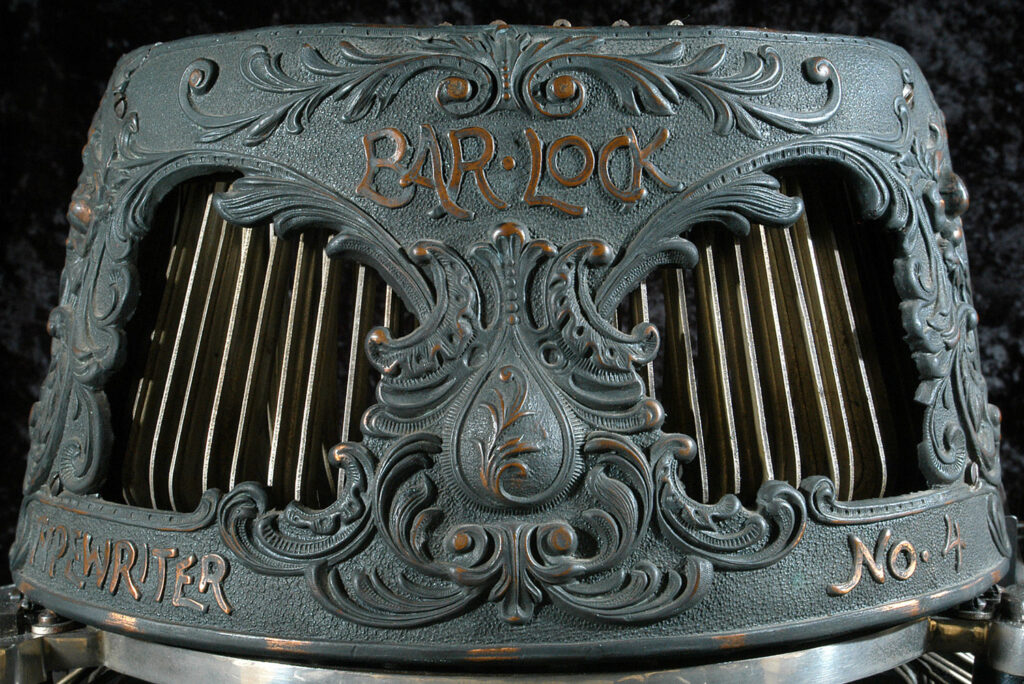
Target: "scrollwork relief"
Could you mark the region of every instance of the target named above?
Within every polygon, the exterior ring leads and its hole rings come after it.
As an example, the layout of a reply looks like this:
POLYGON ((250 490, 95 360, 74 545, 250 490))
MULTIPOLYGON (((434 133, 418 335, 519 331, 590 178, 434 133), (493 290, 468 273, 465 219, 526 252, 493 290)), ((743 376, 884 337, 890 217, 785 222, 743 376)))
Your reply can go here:
MULTIPOLYGON (((219 69, 211 60, 195 61, 185 73, 178 92, 184 113, 205 132, 192 148, 148 153, 134 143, 140 125, 135 112, 117 113, 118 132, 95 132, 86 151, 86 171, 68 212, 72 227, 60 304, 51 317, 53 362, 33 414, 26 491, 97 493, 108 458, 110 427, 103 386, 124 358, 124 327, 136 297, 134 246, 144 233, 158 190, 200 169, 232 168, 243 174, 213 205, 226 220, 245 226, 271 220, 282 235, 312 227, 330 229, 329 256, 354 258, 379 272, 419 323, 403 337, 377 327, 364 342, 369 363, 381 374, 375 403, 363 417, 364 442, 337 445, 333 463, 346 472, 337 501, 321 511, 294 504, 273 511, 262 487, 244 483, 219 499, 216 521, 223 540, 242 563, 260 574, 302 576, 324 608, 351 622, 383 628, 408 628, 450 620, 490 603, 510 623, 528 622, 548 606, 597 622, 641 624, 671 618, 702 600, 716 572, 753 570, 776 563, 798 545, 810 519, 826 526, 909 515, 944 501, 943 489, 897 502, 859 505, 840 503, 827 479, 804 482, 804 494, 782 482, 764 483, 751 510, 730 495, 712 504, 693 500, 680 477, 695 453, 692 438, 662 433, 663 409, 647 392, 638 370, 658 354, 659 332, 646 322, 625 333, 609 322, 618 304, 658 266, 693 267, 699 254, 685 233, 707 223, 743 236, 753 222, 787 226, 803 211, 800 201, 784 196, 770 170, 798 161, 837 164, 854 176, 864 216, 883 219, 903 240, 895 267, 908 342, 921 378, 916 397, 926 410, 918 461, 930 486, 961 482, 976 463, 985 487, 998 486, 998 412, 989 404, 978 361, 976 328, 960 220, 967 196, 948 164, 941 121, 925 133, 912 127, 906 100, 896 99, 894 136, 811 132, 840 107, 840 83, 832 64, 817 57, 804 62, 808 81, 825 85, 824 105, 808 113, 781 112, 758 103, 782 83, 782 60, 772 48, 744 53, 739 71, 726 73, 726 47, 714 45, 688 59, 681 43, 632 57, 600 52, 600 40, 586 36, 538 39, 505 27, 467 36, 417 42, 405 56, 375 55, 343 43, 339 65, 309 47, 298 58, 302 78, 287 75, 282 56, 256 46, 242 54, 242 77, 257 90, 284 98, 269 108, 233 116, 201 113, 219 69), (556 244, 520 222, 502 222, 466 251, 432 239, 401 245, 386 228, 342 194, 286 166, 266 159, 212 149, 229 135, 255 146, 281 128, 299 134, 327 98, 338 100, 345 120, 358 120, 391 103, 405 84, 423 72, 440 73, 437 104, 457 117, 511 107, 534 114, 568 118, 582 111, 593 78, 606 85, 626 112, 671 116, 685 96, 700 105, 720 135, 737 129, 750 139, 762 139, 766 125, 801 134, 722 165, 663 202, 619 246, 593 235, 556 244), (644 556, 644 542, 652 537, 675 551, 674 562, 644 556), (377 568, 359 555, 372 543, 394 561, 377 568)), ((1005 526, 994 507, 988 524, 998 546, 1007 547, 1005 526)))
MULTIPOLYGON (((801 203, 778 194, 778 182, 763 173, 749 173, 696 189, 679 200, 681 222, 653 222, 618 261, 610 244, 589 238, 558 247, 547 240, 531 239, 521 224, 503 223, 464 256, 439 241, 419 241, 402 254, 393 243, 342 225, 327 249, 405 272, 405 280, 383 273, 411 301, 430 291, 434 300, 415 331, 397 339, 385 328, 372 329, 365 345, 370 362, 381 374, 376 403, 363 418, 364 444, 384 450, 376 470, 370 506, 376 532, 408 571, 390 579, 381 570, 355 570, 321 556, 307 559, 312 590, 326 607, 349 620, 378 627, 411 627, 453 618, 484 602, 495 602, 508 622, 528 622, 544 602, 596 621, 638 623, 668 618, 700 600, 709 588, 714 568, 751 569, 775 563, 798 542, 806 521, 803 499, 791 486, 777 481, 763 487, 756 512, 745 510, 733 496, 711 507, 691 500, 678 482, 672 445, 688 437, 667 437, 648 449, 664 418, 660 404, 647 396, 638 369, 657 353, 658 331, 644 322, 626 334, 612 326, 600 303, 615 305, 631 288, 611 288, 606 282, 638 281, 663 263, 694 264, 697 248, 679 234, 695 223, 717 222, 739 233, 749 229, 749 220, 781 226, 799 214, 801 203), (664 537, 681 551, 679 568, 662 568, 646 560, 627 561, 655 518, 664 537), (519 517, 551 510, 534 522, 519 517), (440 504, 439 490, 450 495, 440 504)), ((227 219, 245 223, 276 216, 278 221, 314 213, 324 225, 323 192, 315 196, 317 211, 299 212, 292 184, 252 176, 239 182, 216 202, 227 219)), ((241 514, 228 513, 227 540, 255 568, 268 568, 252 551, 281 557, 263 541, 281 516, 262 512, 254 492, 244 492, 241 514)), ((292 527, 288 548, 296 548, 307 537, 292 527)))
POLYGON ((827 93, 820 108, 806 112, 784 111, 758 100, 780 88, 784 65, 778 52, 770 46, 742 53, 742 66, 731 74, 725 70, 729 50, 722 44, 711 45, 687 60, 686 45, 674 41, 650 53, 622 55, 602 51, 604 40, 596 36, 541 37, 506 26, 496 26, 473 35, 408 39, 407 49, 400 54, 377 54, 364 51, 348 41, 341 41, 339 63, 330 62, 318 49, 307 45, 298 52, 296 68, 300 76, 290 76, 283 65, 285 55, 255 44, 242 54, 237 71, 247 85, 279 98, 279 102, 242 114, 211 114, 201 111, 199 101, 214 86, 221 68, 208 58, 195 61, 182 74, 178 99, 183 112, 204 131, 198 141, 208 143, 241 133, 246 145, 258 145, 282 127, 290 134, 301 133, 316 110, 329 100, 340 102, 342 121, 353 122, 388 107, 409 82, 423 72, 439 72, 442 76, 435 89, 434 101, 446 113, 461 118, 510 108, 554 118, 572 117, 586 108, 588 75, 608 88, 621 108, 632 115, 670 116, 684 99, 693 100, 710 120, 717 135, 727 135, 736 129, 750 138, 764 139, 763 124, 794 133, 805 133, 834 117, 841 103, 840 77, 828 60, 816 56, 802 63, 807 82, 826 85, 827 93))

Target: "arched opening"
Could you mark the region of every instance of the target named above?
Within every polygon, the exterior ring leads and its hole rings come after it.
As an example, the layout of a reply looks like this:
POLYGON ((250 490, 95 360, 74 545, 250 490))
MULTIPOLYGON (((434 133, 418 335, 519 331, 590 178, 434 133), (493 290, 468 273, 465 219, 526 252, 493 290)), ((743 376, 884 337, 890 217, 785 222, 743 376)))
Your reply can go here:
POLYGON ((338 482, 326 455, 340 440, 359 439, 359 418, 371 400, 377 380, 365 360, 361 341, 373 326, 386 324, 398 333, 413 326, 396 297, 371 268, 327 257, 324 250, 331 233, 315 229, 281 239, 270 224, 242 227, 225 222, 212 207, 213 194, 227 190, 230 177, 209 177, 186 182, 171 192, 158 208, 150 234, 140 243, 138 256, 140 300, 128 327, 127 362, 108 387, 115 430, 114 458, 123 458, 119 481, 112 477, 105 494, 138 506, 170 510, 191 510, 207 488, 229 489, 246 480, 266 484, 276 504, 297 500, 314 507, 325 507, 334 497, 338 482))
POLYGON ((708 502, 733 492, 750 504, 762 482, 776 478, 795 485, 809 475, 826 475, 835 481, 840 497, 847 500, 896 495, 925 488, 916 464, 916 444, 920 438, 921 412, 913 401, 917 375, 903 331, 892 271, 898 236, 879 225, 859 220, 847 181, 830 169, 789 170, 780 175, 783 193, 804 199, 805 213, 794 225, 779 229, 753 224, 749 236, 737 237, 718 226, 699 226, 687 236, 697 245, 701 262, 691 271, 666 267, 650 277, 619 316, 636 316, 642 307, 662 332, 662 348, 647 376, 667 413, 664 431, 690 434, 698 443, 699 457, 684 470, 690 495, 708 502))

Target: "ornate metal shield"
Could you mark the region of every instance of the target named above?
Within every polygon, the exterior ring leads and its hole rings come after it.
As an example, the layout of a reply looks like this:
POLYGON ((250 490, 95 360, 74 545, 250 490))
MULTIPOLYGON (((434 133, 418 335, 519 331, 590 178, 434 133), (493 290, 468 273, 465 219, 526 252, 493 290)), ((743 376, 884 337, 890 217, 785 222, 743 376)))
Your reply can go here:
MULTIPOLYGON (((564 29, 497 24, 485 27, 391 28, 340 26, 269 29, 155 45, 129 54, 119 64, 93 124, 74 201, 60 303, 50 318, 53 360, 31 420, 32 445, 12 569, 22 591, 47 607, 96 626, 180 645, 240 653, 421 666, 656 658, 818 639, 938 611, 980 594, 1008 571, 1011 554, 999 482, 999 412, 989 404, 981 372, 961 220, 968 196, 950 166, 941 115, 916 64, 899 48, 869 39, 695 27, 564 29), (271 426, 268 453, 280 456, 250 482, 238 464, 267 458, 255 443, 179 431, 172 443, 120 435, 114 393, 134 349, 163 343, 150 332, 133 338, 130 320, 150 270, 138 256, 161 239, 158 205, 177 185, 223 171, 233 180, 209 201, 208 215, 240 228, 239 245, 262 225, 272 244, 298 244, 315 230, 328 235, 309 252, 327 270, 344 258, 381 283, 414 323, 357 327, 354 361, 380 380, 360 422, 323 454, 299 427, 271 426), (849 221, 806 254, 785 235, 811 208, 790 189, 808 174, 838 179, 850 188, 849 221), (880 326, 833 332, 827 312, 856 309, 846 287, 893 289, 880 326), (628 324, 616 312, 659 273, 671 274, 665 299, 684 313, 650 322, 646 288, 628 324), (876 276, 829 280, 847 243, 888 245, 875 255, 876 276), (686 326, 686 278, 697 271, 709 321, 696 361, 686 326), (304 476, 323 456, 333 471, 314 499, 304 476), (887 355, 864 351, 886 337, 906 366, 886 374, 887 355), (693 398, 704 372, 719 399, 693 398), (658 401, 666 383, 676 387, 674 399, 658 401)), ((293 337, 322 342, 331 308, 276 302, 273 288, 239 284, 237 297, 259 299, 271 327, 286 319, 293 337)), ((234 426, 276 422, 244 403, 259 394, 245 378, 225 372, 207 398, 201 386, 182 393, 180 412, 234 402, 234 426)), ((303 380, 282 371, 277 394, 320 392, 314 371, 303 380)), ((227 347, 209 358, 256 369, 262 361, 227 347)), ((271 256, 254 266, 237 257, 222 273, 270 273, 271 256)), ((259 339, 261 322, 230 314, 249 327, 224 339, 259 339)), ((154 416, 174 409, 175 393, 154 397, 154 416)), ((283 356, 308 365, 321 350, 283 356)), ((225 241, 220 253, 244 255, 247 248, 225 241)), ((174 342, 182 360, 198 348, 174 342)), ((167 320, 186 319, 183 303, 167 320)))

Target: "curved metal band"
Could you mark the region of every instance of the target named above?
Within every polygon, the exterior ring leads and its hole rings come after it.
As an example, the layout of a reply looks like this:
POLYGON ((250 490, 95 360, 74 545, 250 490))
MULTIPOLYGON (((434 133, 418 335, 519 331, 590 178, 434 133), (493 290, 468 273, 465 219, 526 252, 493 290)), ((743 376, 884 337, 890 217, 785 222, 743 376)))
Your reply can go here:
POLYGON ((367 660, 383 659, 380 643, 423 663, 464 659, 469 648, 510 648, 541 660, 574 644, 605 643, 597 657, 738 648, 894 621, 949 605, 999 579, 1011 555, 999 491, 998 418, 981 377, 961 221, 967 195, 949 163, 942 120, 918 67, 898 48, 870 40, 698 27, 581 31, 499 25, 464 28, 303 27, 250 32, 151 46, 122 59, 93 125, 82 179, 68 212, 72 227, 60 303, 51 316, 53 361, 31 421, 32 446, 12 570, 27 592, 51 599, 72 616, 122 615, 127 624, 162 625, 158 639, 182 633, 234 635, 238 648, 291 640, 367 660), (338 502, 318 512, 296 505, 272 511, 261 487, 248 482, 223 495, 211 489, 195 514, 149 513, 95 499, 113 458, 105 386, 125 357, 125 327, 138 295, 135 255, 161 197, 180 181, 226 168, 242 176, 212 203, 224 218, 245 226, 271 220, 281 236, 313 227, 332 231, 327 255, 354 257, 378 270, 420 321, 404 338, 378 328, 366 340, 367 361, 382 374, 377 403, 365 416, 363 442, 337 444, 331 458, 346 474, 338 502), (705 505, 686 492, 681 474, 695 456, 692 438, 662 432, 664 413, 637 371, 657 355, 659 332, 647 322, 625 334, 608 322, 618 303, 656 267, 694 265, 698 252, 686 233, 698 225, 745 235, 751 224, 787 225, 803 210, 770 173, 787 166, 834 165, 854 181, 860 212, 894 230, 900 246, 893 268, 924 415, 916 457, 930 491, 867 502, 839 502, 831 481, 765 482, 750 509, 730 497, 705 505), (583 171, 568 177, 553 154, 582 150, 583 171))

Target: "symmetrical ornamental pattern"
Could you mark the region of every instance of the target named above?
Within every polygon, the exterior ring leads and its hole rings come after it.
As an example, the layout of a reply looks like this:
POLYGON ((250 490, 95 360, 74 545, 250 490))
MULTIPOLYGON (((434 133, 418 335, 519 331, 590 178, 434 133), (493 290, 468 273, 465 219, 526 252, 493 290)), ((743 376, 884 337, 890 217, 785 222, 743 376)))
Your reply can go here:
POLYGON ((783 81, 783 64, 778 52, 769 46, 743 52, 741 69, 728 74, 724 67, 728 53, 725 44, 711 45, 687 61, 685 44, 674 41, 648 54, 622 55, 601 53, 602 37, 575 34, 557 38, 542 38, 508 27, 447 38, 411 39, 400 54, 377 55, 365 52, 346 40, 340 43, 341 64, 331 63, 318 49, 305 45, 298 55, 297 69, 307 81, 288 74, 282 64, 284 56, 257 45, 243 52, 238 69, 245 82, 262 92, 278 96, 279 102, 248 113, 218 115, 202 112, 196 100, 210 90, 217 78, 219 66, 209 59, 196 60, 182 75, 178 99, 184 113, 205 131, 198 141, 211 142, 243 132, 246 145, 259 145, 283 125, 288 133, 300 133, 321 104, 331 98, 342 102, 341 120, 354 122, 390 105, 405 85, 422 72, 441 72, 433 99, 444 112, 460 118, 509 108, 556 118, 573 117, 586 107, 586 74, 609 88, 618 102, 628 113, 672 116, 675 105, 688 98, 696 102, 713 123, 715 132, 724 136, 735 130, 758 140, 764 137, 755 120, 790 132, 809 133, 811 127, 830 120, 842 102, 839 77, 831 63, 821 58, 808 59, 803 66, 808 82, 827 85, 827 97, 819 109, 806 112, 783 111, 757 102, 756 98, 775 92, 783 81))
MULTIPOLYGON (((546 240, 530 240, 524 227, 506 222, 463 257, 439 241, 419 242, 404 254, 380 234, 346 227, 344 201, 334 199, 337 234, 327 249, 372 261, 407 300, 418 303, 424 291, 435 294, 416 331, 395 340, 387 329, 372 330, 366 343, 369 360, 382 374, 377 403, 363 418, 367 445, 340 444, 334 455, 346 468, 346 494, 320 518, 294 504, 282 514, 267 510, 262 495, 249 488, 232 491, 222 502, 222 528, 230 547, 255 566, 305 572, 309 548, 319 548, 323 566, 308 575, 320 600, 345 618, 372 626, 409 627, 449 618, 486 599, 499 602, 506 620, 527 622, 542 599, 598 621, 639 623, 671 616, 699 599, 710 585, 713 567, 752 568, 775 562, 799 540, 806 520, 803 497, 790 485, 772 481, 761 488, 758 511, 746 511, 733 496, 709 506, 689 498, 679 478, 680 462, 694 458, 695 446, 687 436, 667 435, 649 447, 664 418, 660 404, 646 396, 637 369, 652 360, 658 349, 658 332, 646 322, 627 334, 610 325, 607 312, 654 268, 669 262, 691 267, 696 261, 696 246, 675 234, 689 223, 717 220, 742 233, 752 220, 784 226, 800 215, 800 203, 779 193, 775 179, 759 173, 738 176, 713 188, 682 197, 684 224, 653 223, 641 232, 621 260, 604 240, 581 240, 559 247, 546 240), (333 566, 362 539, 356 510, 369 519, 403 563, 436 582, 424 586, 404 576, 396 589, 375 572, 361 572, 347 584, 333 566), (684 567, 663 569, 647 561, 622 567, 653 522, 680 551, 684 567), (560 501, 582 475, 575 520, 552 515, 527 523, 519 516, 545 510, 560 501), (448 520, 450 510, 492 519, 490 510, 511 512, 498 521, 483 523, 448 520), (464 505, 438 506, 438 473, 447 492, 458 492, 464 505), (382 450, 371 491, 363 490, 376 445, 382 450), (320 539, 303 541, 316 526, 310 517, 324 521, 320 539), (581 553, 583 534, 594 553, 581 553)), ((295 192, 293 182, 253 176, 240 181, 216 202, 226 219, 245 224, 275 216, 309 216, 308 195, 295 192)), ((319 202, 320 221, 330 215, 329 203, 319 202)))
MULTIPOLYGON (((242 54, 241 79, 273 101, 245 114, 206 114, 201 110, 220 69, 209 59, 194 61, 183 73, 178 101, 197 131, 193 146, 172 151, 144 150, 135 141, 141 122, 115 87, 120 133, 111 141, 97 126, 85 154, 85 174, 68 212, 72 227, 60 304, 50 318, 54 358, 33 416, 26 490, 97 492, 108 460, 110 426, 103 386, 124 358, 124 326, 135 302, 134 247, 146 230, 158 189, 192 169, 233 168, 244 175, 213 203, 225 219, 245 226, 271 219, 282 235, 312 226, 334 230, 327 254, 351 257, 376 269, 401 297, 420 325, 402 338, 382 327, 369 333, 365 354, 382 377, 376 404, 364 415, 364 442, 338 444, 332 458, 345 475, 337 503, 318 511, 293 503, 273 511, 261 486, 245 483, 220 498, 217 521, 224 541, 248 567, 262 574, 303 576, 322 605, 346 620, 375 627, 406 628, 441 622, 493 601, 510 623, 528 622, 543 603, 597 622, 640 624, 675 616, 707 595, 715 571, 740 571, 771 566, 795 548, 808 525, 896 519, 952 499, 951 489, 865 506, 838 503, 828 480, 807 480, 801 492, 784 482, 765 482, 751 511, 730 495, 711 505, 690 498, 680 477, 697 450, 690 436, 662 433, 663 409, 647 394, 638 370, 658 353, 659 333, 649 322, 623 333, 609 322, 616 307, 647 275, 663 264, 693 267, 699 254, 685 235, 693 226, 710 223, 743 236, 751 223, 789 225, 803 212, 801 202, 784 196, 768 170, 792 162, 838 164, 854 177, 864 215, 885 220, 903 238, 895 268, 907 338, 921 378, 916 397, 926 410, 918 460, 929 485, 998 484, 998 411, 989 404, 978 361, 976 327, 960 221, 967 195, 946 159, 945 135, 937 116, 926 133, 911 124, 909 97, 895 99, 892 136, 814 131, 839 111, 841 90, 837 70, 823 57, 804 61, 806 80, 827 86, 823 105, 812 112, 785 112, 758 101, 783 83, 782 59, 771 47, 744 53, 739 71, 725 72, 726 47, 715 44, 687 60, 682 42, 628 57, 602 52, 596 37, 539 38, 506 27, 421 41, 399 55, 377 55, 343 42, 337 65, 309 46, 298 55, 301 78, 287 74, 282 56, 257 45, 242 54), (253 147, 281 128, 298 134, 330 99, 344 121, 356 121, 389 104, 424 71, 441 76, 434 99, 447 114, 464 116, 508 108, 564 118, 583 112, 587 88, 600 83, 625 112, 669 116, 685 96, 701 106, 721 136, 734 131, 760 141, 765 125, 788 135, 689 184, 646 217, 622 246, 594 236, 557 243, 529 236, 534 227, 506 221, 465 252, 433 239, 402 247, 385 227, 349 199, 283 164, 216 146, 233 135, 253 147), (357 558, 370 542, 382 544, 404 570, 390 574, 357 558), (676 552, 675 564, 644 557, 644 542, 653 536, 676 552)), ((1000 548, 1009 548, 998 506, 992 507, 990 529, 1000 548)), ((122 66, 125 80, 137 65, 122 66)))

